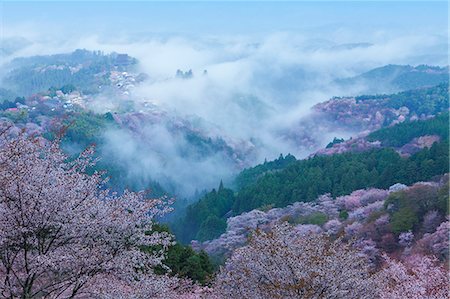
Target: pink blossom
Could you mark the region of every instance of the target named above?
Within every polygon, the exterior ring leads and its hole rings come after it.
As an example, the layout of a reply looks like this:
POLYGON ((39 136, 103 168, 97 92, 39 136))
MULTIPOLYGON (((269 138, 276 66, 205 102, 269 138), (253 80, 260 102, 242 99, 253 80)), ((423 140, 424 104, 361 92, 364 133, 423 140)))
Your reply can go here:
POLYGON ((414 234, 410 231, 406 232, 404 232, 400 233, 399 238, 399 244, 404 247, 410 247, 412 244, 414 238, 414 234))
POLYGON ((448 221, 441 223, 441 225, 437 228, 435 232, 430 234, 425 234, 422 239, 418 242, 423 251, 431 253, 442 259, 448 258, 449 250, 449 244, 450 222, 448 221))
POLYGON ((332 235, 336 235, 338 233, 342 226, 342 224, 339 220, 335 219, 330 220, 324 224, 324 228, 326 232, 332 235))
POLYGON ((412 256, 404 263, 398 262, 386 257, 386 267, 380 273, 385 282, 383 283, 384 287, 380 298, 393 299, 401 299, 405 298, 414 299, 439 299, 448 298, 448 294, 449 290, 448 285, 449 273, 432 258, 425 256, 412 256))
POLYGON ((252 236, 248 245, 236 250, 219 273, 216 288, 224 298, 374 298, 378 297, 378 291, 375 276, 369 273, 369 266, 364 258, 358 255, 356 251, 349 245, 343 244, 341 240, 331 241, 323 235, 311 234, 303 236, 297 236, 291 233, 292 228, 287 224, 274 227, 271 232, 256 231, 252 236))
POLYGON ((153 218, 166 212, 165 199, 146 199, 145 194, 125 191, 121 197, 104 188, 101 174, 96 172, 91 175, 86 174, 87 170, 96 163, 92 159, 93 148, 89 148, 76 159, 71 161, 61 152, 57 141, 50 144, 19 134, 17 138, 8 138, 6 133, 0 141, 0 291, 2 297, 13 298, 19 297, 24 298, 44 297, 49 298, 66 298, 101 293, 103 298, 108 293, 118 294, 137 291, 135 282, 142 282, 138 290, 150 294, 170 294, 173 283, 168 277, 154 275, 152 269, 157 265, 161 265, 166 247, 172 243, 170 235, 164 233, 145 233, 152 230, 153 218), (142 246, 157 246, 161 249, 147 255, 141 251, 142 246))

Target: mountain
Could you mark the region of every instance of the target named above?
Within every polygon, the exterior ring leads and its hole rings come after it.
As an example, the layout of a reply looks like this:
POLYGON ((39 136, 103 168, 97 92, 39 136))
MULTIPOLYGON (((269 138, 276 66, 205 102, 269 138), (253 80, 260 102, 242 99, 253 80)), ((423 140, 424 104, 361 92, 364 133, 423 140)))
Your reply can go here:
POLYGON ((309 149, 306 156, 323 148, 335 137, 355 138, 366 135, 372 131, 406 121, 425 120, 447 110, 449 106, 448 89, 448 84, 442 83, 432 87, 427 87, 405 91, 392 94, 334 97, 326 101, 316 104, 311 108, 311 112, 281 131, 280 134, 284 139, 292 141, 297 147, 309 149))
POLYGON ((449 172, 448 142, 449 128, 448 130, 449 113, 447 112, 430 119, 403 123, 373 132, 367 137, 366 142, 373 142, 375 145, 357 149, 350 140, 346 150, 331 152, 335 148, 348 142, 339 143, 331 146, 329 156, 321 153, 304 160, 296 160, 293 156, 281 157, 275 161, 265 163, 243 171, 237 177, 236 184, 239 188, 237 192, 221 187, 219 191, 214 190, 207 194, 196 203, 188 207, 185 218, 175 223, 174 230, 184 242, 191 237, 204 235, 203 231, 212 229, 204 224, 206 220, 214 217, 215 225, 222 228, 209 236, 217 237, 223 232, 226 219, 232 215, 236 215, 256 209, 282 208, 292 203, 314 201, 319 195, 328 193, 333 197, 343 196, 361 188, 387 188, 395 183, 412 184, 418 181, 428 180, 437 175, 442 175, 449 172), (398 154, 408 142, 414 142, 419 136, 438 136, 432 142, 416 146, 416 150, 407 156, 398 154), (398 140, 395 144, 390 140, 398 140))
POLYGON ((13 37, 2 37, 2 42, 0 48, 0 57, 6 57, 13 54, 30 45, 32 45, 30 41, 22 37, 15 36, 13 37))
MULTIPOLYGON (((95 113, 87 109, 96 98, 76 90, 62 88, 39 93, 26 98, 17 98, 13 100, 6 100, 0 104, 0 116, 14 122, 18 130, 24 129, 31 133, 41 134, 51 139, 64 128, 63 148, 71 155, 75 155, 95 143, 97 155, 100 159, 98 165, 99 169, 107 170, 115 190, 130 188, 134 190, 151 189, 154 196, 160 196, 167 193, 190 197, 194 195, 197 189, 210 188, 221 179, 226 179, 246 167, 255 159, 255 146, 250 142, 229 136, 197 117, 180 117, 174 112, 166 110, 147 102, 137 106, 123 95, 123 90, 119 88, 110 96, 117 99, 117 112, 95 113), (180 172, 179 169, 197 169, 197 173, 180 172)), ((5 93, 8 98, 13 97, 5 93)))
POLYGON ((390 253, 401 254, 405 246, 411 246, 415 252, 432 253, 444 260, 448 254, 443 243, 446 238, 444 233, 449 223, 444 220, 447 213, 448 189, 448 175, 437 177, 431 181, 415 183, 409 186, 402 184, 396 184, 386 188, 366 188, 355 190, 349 194, 333 198, 329 194, 321 195, 311 202, 296 202, 285 207, 262 210, 255 209, 227 219, 227 227, 219 237, 203 242, 193 241, 192 246, 198 250, 204 250, 212 256, 229 256, 234 249, 244 246, 254 230, 269 231, 271 227, 281 222, 287 222, 294 227, 296 233, 325 232, 333 236, 340 236, 346 239, 353 239, 358 240, 355 245, 364 250, 375 264, 380 258, 380 250, 390 253), (407 245, 401 236, 405 237, 406 232, 412 233, 407 245))
POLYGON ((431 147, 433 143, 448 139, 448 123, 449 119, 448 112, 443 112, 435 117, 425 120, 418 120, 400 123, 393 126, 383 128, 360 137, 352 138, 347 140, 339 139, 341 142, 332 142, 325 148, 319 150, 310 155, 310 157, 317 155, 330 155, 347 152, 357 152, 366 151, 373 148, 390 147, 394 148, 401 156, 409 156, 419 151, 425 147, 431 147))
POLYGON ((23 57, 14 59, 4 67, 7 71, 2 80, 2 86, 7 88, 18 94, 28 96, 32 94, 46 90, 53 87, 60 87, 66 85, 73 85, 80 90, 86 93, 95 93, 100 91, 103 86, 111 85, 110 74, 111 71, 125 71, 129 70, 137 63, 136 59, 125 54, 113 53, 106 55, 100 51, 91 51, 79 49, 71 53, 40 56, 23 57))
POLYGON ((423 65, 414 66, 406 65, 388 65, 373 69, 365 73, 349 78, 339 79, 334 82, 336 83, 344 88, 349 88, 357 86, 362 86, 366 93, 373 94, 391 92, 395 92, 413 89, 432 86, 449 81, 449 67, 443 67, 423 65))
POLYGON ((364 95, 353 97, 335 97, 329 100, 315 105, 312 109, 319 114, 315 118, 325 118, 330 120, 332 124, 342 127, 352 128, 360 132, 367 130, 371 131, 405 121, 421 119, 426 119, 448 109, 449 104, 448 91, 449 93, 448 84, 443 83, 430 87, 410 90, 388 95, 364 95))

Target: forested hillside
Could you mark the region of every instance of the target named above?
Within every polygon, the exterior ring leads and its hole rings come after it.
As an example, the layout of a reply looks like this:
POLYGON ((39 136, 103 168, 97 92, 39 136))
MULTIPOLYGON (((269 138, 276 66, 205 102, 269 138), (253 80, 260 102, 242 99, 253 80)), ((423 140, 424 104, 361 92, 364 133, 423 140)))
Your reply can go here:
POLYGON ((312 108, 319 114, 315 117, 323 117, 332 121, 332 125, 337 125, 340 127, 355 128, 360 131, 367 130, 372 131, 406 121, 410 121, 432 117, 439 113, 447 111, 449 106, 449 100, 448 95, 449 91, 447 82, 435 86, 405 91, 393 94, 369 95, 362 95, 354 97, 336 97, 324 102, 317 104, 312 108))
POLYGON ((125 54, 114 53, 107 55, 99 51, 91 51, 79 49, 71 53, 42 56, 36 56, 24 58, 17 58, 4 68, 11 70, 3 80, 2 85, 7 87, 16 93, 22 95, 28 95, 48 89, 52 87, 58 87, 66 85, 72 85, 86 93, 97 93, 101 91, 101 88, 111 84, 110 77, 110 72, 115 70, 122 71, 128 70, 137 63, 137 60, 125 54))
POLYGON ((321 194, 330 193, 334 196, 339 196, 361 188, 368 187, 386 188, 397 182, 407 184, 431 178, 432 176, 448 172, 448 142, 436 143, 429 149, 425 149, 409 158, 402 158, 392 149, 373 150, 362 153, 348 153, 330 156, 320 156, 300 161, 275 174, 268 174, 258 180, 255 184, 243 189, 239 193, 233 206, 233 211, 239 213, 267 205, 277 207, 281 207, 296 201, 311 201, 321 194))
POLYGON ((415 138, 428 135, 435 135, 444 140, 448 140, 449 136, 449 112, 444 112, 429 120, 423 121, 404 122, 394 126, 381 129, 371 133, 366 137, 370 141, 380 141, 383 146, 400 147, 406 144, 415 138))
POLYGON ((218 192, 214 190, 201 198, 199 202, 188 207, 185 218, 179 222, 175 224, 175 232, 184 241, 194 238, 201 240, 211 239, 218 236, 225 231, 225 225, 227 217, 256 209, 261 209, 265 210, 276 207, 284 207, 295 202, 307 202, 315 200, 321 194, 330 193, 332 197, 336 197, 348 194, 356 190, 366 188, 380 188, 385 189, 396 183, 400 183, 408 185, 418 181, 430 180, 433 176, 449 173, 448 140, 449 130, 448 126, 449 114, 446 112, 432 119, 401 123, 372 133, 367 137, 372 140, 379 140, 388 147, 368 150, 363 152, 351 152, 326 156, 315 156, 305 160, 297 160, 292 156, 281 157, 273 162, 268 162, 243 171, 236 177, 237 192, 221 187, 218 192), (401 146, 416 137, 430 134, 440 136, 441 141, 433 144, 430 148, 426 147, 409 157, 401 157, 391 146, 401 146))

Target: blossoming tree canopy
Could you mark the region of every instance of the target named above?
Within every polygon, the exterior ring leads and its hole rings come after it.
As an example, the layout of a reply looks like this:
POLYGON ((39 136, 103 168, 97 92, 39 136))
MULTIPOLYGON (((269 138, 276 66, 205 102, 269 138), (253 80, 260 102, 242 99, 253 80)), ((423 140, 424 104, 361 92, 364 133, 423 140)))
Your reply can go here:
POLYGON ((164 250, 172 241, 167 233, 145 233, 152 230, 153 217, 166 212, 168 208, 162 200, 146 199, 143 193, 125 192, 119 196, 102 187, 104 181, 100 173, 87 174, 86 170, 96 162, 92 160, 93 149, 89 148, 76 159, 71 161, 60 150, 58 142, 49 143, 37 138, 28 137, 23 134, 9 139, 7 130, 3 131, 0 147, 0 295, 6 298, 33 298, 37 297, 56 298, 66 298, 84 294, 91 296, 99 292, 114 292, 114 287, 126 289, 132 288, 132 284, 145 278, 148 292, 157 290, 161 293, 171 285, 168 276, 157 276, 152 273, 153 267, 162 263, 164 250), (154 246, 160 245, 161 250, 145 254, 139 249, 143 246, 154 246), (118 281, 107 288, 101 288, 109 281, 118 281))
POLYGON ((236 250, 218 276, 218 288, 222 294, 234 298, 372 298, 376 298, 378 293, 375 276, 370 273, 367 261, 348 245, 343 244, 341 240, 331 241, 325 236, 318 234, 309 234, 300 236, 290 229, 288 225, 278 225, 271 232, 256 231, 250 240, 248 245, 236 250))

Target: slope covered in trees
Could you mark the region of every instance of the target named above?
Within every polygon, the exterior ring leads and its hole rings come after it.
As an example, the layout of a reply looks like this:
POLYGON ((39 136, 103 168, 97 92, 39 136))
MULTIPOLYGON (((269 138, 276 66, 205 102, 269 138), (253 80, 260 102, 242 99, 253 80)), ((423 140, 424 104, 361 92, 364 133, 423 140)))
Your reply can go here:
POLYGON ((107 55, 99 51, 90 51, 78 49, 72 53, 42 56, 35 56, 24 58, 17 58, 5 67, 10 70, 2 83, 18 94, 24 95, 28 95, 48 89, 52 87, 57 87, 70 84, 87 93, 95 93, 99 91, 99 86, 110 85, 109 72, 116 69, 122 71, 126 70, 131 66, 137 63, 137 60, 125 54, 120 54, 114 53, 107 55))
POLYGON ((365 248, 374 266, 379 265, 381 252, 398 255, 407 247, 408 253, 432 254, 444 262, 448 257, 448 245, 447 238, 444 234, 448 226, 446 220, 449 189, 448 180, 448 174, 442 176, 438 176, 427 182, 418 182, 410 186, 395 184, 388 189, 368 188, 356 190, 350 194, 334 198, 327 194, 322 195, 312 202, 296 202, 283 208, 274 208, 262 211, 257 209, 227 219, 227 231, 219 237, 210 241, 193 243, 195 248, 204 250, 212 256, 228 256, 234 249, 244 246, 254 230, 258 229, 265 230, 269 229, 278 223, 286 222, 293 226, 298 233, 314 232, 326 232, 331 235, 357 240, 358 247, 365 248))
MULTIPOLYGON (((402 157, 390 148, 373 149, 365 152, 313 157, 300 161, 289 155, 244 171, 237 179, 238 192, 225 188, 222 184, 188 209, 186 216, 175 228, 185 242, 195 239, 202 241, 218 238, 231 224, 249 232, 245 235, 227 235, 229 239, 239 240, 241 249, 237 249, 216 277, 211 277, 213 267, 206 253, 175 243, 166 228, 156 227, 153 219, 162 212, 149 201, 147 207, 142 193, 125 192, 119 197, 109 192, 90 162, 92 151, 88 150, 77 159, 70 159, 59 151, 59 145, 40 138, 25 138, 15 129, 13 140, 0 141, 0 212, 6 220, 1 223, 0 244, 2 250, 19 257, 10 260, 8 255, 0 257, 0 273, 9 279, 0 282, 1 291, 9 297, 41 297, 42 293, 62 297, 76 297, 82 292, 98 298, 252 298, 256 294, 271 294, 270 296, 315 298, 318 294, 347 294, 347 298, 402 298, 402 294, 441 297, 447 281, 446 270, 430 257, 415 258, 409 253, 432 254, 444 260, 448 258, 448 225, 447 221, 448 184, 444 187, 434 181, 391 190, 364 189, 370 187, 386 188, 399 181, 408 184, 448 172, 448 129, 445 125, 448 120, 448 112, 426 121, 407 122, 375 132, 371 137, 389 146, 399 146, 411 139, 425 134, 440 135, 441 141, 407 158, 402 157), (310 213, 277 217, 285 206, 291 203, 310 213), (270 218, 272 222, 262 230, 258 230, 258 216, 270 218), (403 262, 381 257, 380 251, 402 256, 403 262), (320 206, 318 210, 301 201, 317 201, 320 206), (346 243, 352 236, 358 237, 360 244, 346 243), (198 289, 191 281, 212 286, 198 289), (227 217, 250 210, 228 222, 227 217), (277 222, 285 222, 287 227, 279 229, 277 222), (325 231, 328 236, 312 234, 325 231), (417 276, 432 277, 432 281, 417 276), (20 275, 11 275, 11 269, 20 275), (376 262, 379 268, 371 269, 376 262), (252 236, 248 244, 246 236, 252 236)), ((69 125, 63 138, 67 146, 78 144, 81 149, 91 143, 101 143, 100 132, 115 124, 111 115, 76 112, 63 122, 69 125)), ((120 180, 123 169, 116 169, 115 178, 120 180)), ((118 182, 114 186, 126 187, 118 182)))
POLYGON ((198 239, 202 241, 216 238, 226 230, 226 218, 225 216, 231 209, 235 199, 233 190, 225 188, 221 182, 217 191, 214 189, 199 200, 198 202, 187 207, 186 214, 182 221, 176 222, 173 226, 174 231, 180 241, 184 242, 188 242, 193 239, 198 239))
POLYGON ((449 101, 448 94, 449 88, 448 83, 442 83, 435 86, 426 88, 408 90, 390 95, 364 95, 355 97, 357 103, 364 104, 379 104, 374 101, 381 103, 386 107, 391 108, 398 109, 402 107, 407 107, 410 113, 413 113, 419 116, 422 115, 434 115, 448 109, 449 101))
MULTIPOLYGON (((97 298, 101 299, 120 298, 216 299, 231 298, 316 298, 320 296, 354 298, 400 298, 406 294, 411 298, 445 298, 448 276, 447 270, 432 257, 408 254, 407 248, 399 261, 383 255, 380 267, 373 268, 372 251, 361 248, 343 238, 336 238, 340 230, 339 223, 326 223, 323 227, 329 227, 326 234, 301 231, 287 223, 275 225, 267 229, 253 231, 248 243, 235 251, 208 286, 201 287, 185 277, 204 283, 212 269, 204 252, 196 253, 187 247, 174 244, 173 239, 166 229, 155 224, 155 216, 168 211, 160 199, 148 199, 143 192, 136 193, 128 192, 119 197, 103 187, 99 173, 88 175, 85 170, 92 164, 92 149, 88 149, 75 160, 70 160, 61 152, 58 142, 50 143, 41 138, 2 132, 0 147, 0 248, 3 253, 0 257, 0 289, 3 298, 97 298)), ((429 188, 418 191, 413 187, 405 192, 407 197, 415 193, 419 204, 429 204, 428 209, 435 209, 436 198, 448 196, 448 191, 443 195, 434 185, 420 184, 429 188), (421 191, 429 195, 431 189, 439 191, 422 201, 421 191)), ((404 208, 400 194, 394 190, 386 202, 386 210, 395 217, 396 210, 404 208)), ((411 236, 407 233, 399 235, 399 242, 407 246, 411 236)), ((429 217, 423 216, 422 222, 431 229, 429 217)), ((442 225, 432 235, 425 234, 424 238, 435 238, 442 225)), ((342 203, 349 203, 354 201, 344 199, 342 203)), ((220 192, 227 191, 220 185, 220 192)), ((379 223, 375 233, 383 224, 379 223)))
POLYGON ((257 165, 257 166, 245 169, 238 174, 234 182, 236 186, 235 187, 239 190, 253 183, 260 177, 267 173, 271 172, 275 172, 284 168, 295 161, 297 160, 293 155, 289 154, 284 157, 281 153, 279 158, 273 161, 266 161, 262 164, 257 165))
POLYGON ((396 183, 410 184, 417 181, 429 179, 434 176, 448 172, 448 142, 440 142, 433 145, 408 158, 403 158, 392 149, 377 149, 360 153, 347 153, 329 156, 318 156, 305 160, 297 161, 278 172, 265 174, 254 183, 243 188, 235 195, 232 190, 224 189, 220 192, 213 191, 188 208, 185 218, 176 225, 176 233, 186 241, 199 235, 208 236, 201 240, 216 237, 225 231, 225 220, 231 209, 235 215, 258 208, 271 207, 282 207, 298 201, 314 201, 319 194, 330 193, 334 197, 350 193, 355 190, 369 187, 386 188, 396 183), (218 230, 213 234, 203 235, 202 229, 211 229, 215 226, 201 225, 210 217, 214 217, 216 223, 222 223, 223 231, 218 230))
POLYGON ((334 196, 347 194, 354 190, 369 187, 386 188, 398 182, 406 184, 428 179, 435 175, 442 174, 448 172, 448 142, 435 143, 430 149, 427 148, 408 158, 403 158, 392 149, 382 149, 359 153, 346 153, 338 155, 313 157, 307 160, 299 161, 280 172, 263 176, 256 183, 245 188, 240 191, 233 206, 233 212, 239 213, 267 205, 282 207, 297 201, 311 201, 321 194, 330 193, 334 196))
POLYGON ((384 256, 382 260, 384 268, 375 271, 371 266, 367 253, 338 238, 336 239, 327 234, 300 232, 286 224, 276 224, 270 231, 256 230, 250 238, 248 244, 234 251, 220 272, 214 290, 226 298, 304 298, 308 299, 319 298, 393 298, 442 299, 447 297, 448 275, 447 269, 438 263, 433 256, 408 255, 400 261, 384 256))
POLYGON ((196 203, 188 206, 185 217, 173 224, 175 232, 184 243, 194 238, 201 241, 215 238, 225 231, 226 225, 226 219, 230 216, 257 209, 268 209, 272 207, 284 207, 295 202, 302 201, 307 202, 315 200, 321 194, 329 193, 334 197, 349 194, 355 190, 372 187, 385 189, 396 183, 411 184, 418 181, 427 180, 434 176, 448 172, 448 127, 449 113, 445 112, 431 119, 402 123, 373 132, 367 138, 372 141, 379 140, 386 146, 402 146, 414 138, 425 135, 440 135, 441 141, 433 144, 430 148, 425 148, 409 157, 402 157, 392 148, 377 148, 362 152, 350 152, 326 156, 315 156, 305 160, 297 160, 291 155, 283 156, 271 162, 267 162, 245 170, 236 177, 235 184, 237 188, 236 194, 230 189, 220 187, 218 192, 214 190, 207 194, 196 203))
POLYGON ((443 140, 448 140, 449 136, 449 112, 444 112, 431 119, 423 121, 424 120, 419 120, 411 122, 404 122, 391 127, 383 128, 371 133, 366 137, 370 141, 381 141, 384 146, 400 147, 411 141, 414 138, 426 135, 437 135, 443 140))
POLYGON ((448 84, 443 83, 436 86, 405 91, 393 94, 368 95, 364 95, 353 97, 336 97, 324 102, 315 105, 312 109, 318 113, 317 117, 324 117, 332 122, 332 126, 337 126, 341 128, 350 128, 359 131, 367 130, 372 131, 406 121, 411 121, 419 119, 425 119, 435 116, 440 113, 448 111, 449 103, 448 93, 449 93, 448 84))

